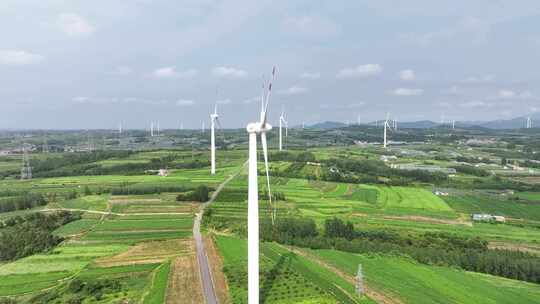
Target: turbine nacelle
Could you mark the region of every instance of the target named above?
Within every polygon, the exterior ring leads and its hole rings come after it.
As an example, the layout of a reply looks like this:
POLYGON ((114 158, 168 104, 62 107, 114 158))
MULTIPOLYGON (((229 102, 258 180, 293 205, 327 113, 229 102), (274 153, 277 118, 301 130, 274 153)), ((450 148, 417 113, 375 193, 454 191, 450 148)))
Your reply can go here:
POLYGON ((255 123, 251 123, 247 125, 246 129, 248 133, 256 133, 258 134, 269 131, 273 128, 272 127, 269 123, 267 123, 263 126, 261 122, 257 122, 255 123))

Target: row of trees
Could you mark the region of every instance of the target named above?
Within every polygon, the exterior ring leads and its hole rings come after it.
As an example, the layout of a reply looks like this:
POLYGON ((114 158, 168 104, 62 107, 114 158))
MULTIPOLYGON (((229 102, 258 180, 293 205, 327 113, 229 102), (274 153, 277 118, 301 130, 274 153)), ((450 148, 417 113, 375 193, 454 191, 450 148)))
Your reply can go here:
POLYGON ((171 192, 184 192, 190 190, 190 188, 186 186, 182 185, 131 185, 133 186, 127 185, 122 185, 124 186, 114 187, 109 190, 112 195, 134 195, 155 194, 171 192))
POLYGON ((457 172, 470 175, 481 177, 486 177, 490 175, 491 174, 487 171, 483 169, 468 165, 456 165, 451 168, 454 168, 457 172))
POLYGON ((0 200, 0 213, 33 208, 39 206, 43 206, 47 204, 47 202, 45 198, 42 194, 38 193, 27 193, 17 197, 7 198, 0 200))
POLYGON ((210 190, 206 185, 201 185, 194 189, 194 190, 183 193, 178 194, 176 198, 177 201, 190 201, 205 202, 209 200, 209 196, 210 190))
POLYGON ((0 229, 0 261, 8 261, 17 259, 41 252, 46 252, 52 249, 64 239, 51 233, 61 226, 73 221, 80 219, 80 215, 64 211, 50 214, 34 213, 22 217, 18 216, 9 219, 3 223, 3 228, 0 229))
POLYGON ((388 183, 394 185, 405 185, 414 182, 428 182, 438 184, 448 181, 448 176, 441 172, 430 172, 423 170, 401 170, 388 167, 384 162, 376 160, 331 159, 324 161, 325 168, 334 168, 323 175, 324 180, 339 182, 362 183, 388 183))

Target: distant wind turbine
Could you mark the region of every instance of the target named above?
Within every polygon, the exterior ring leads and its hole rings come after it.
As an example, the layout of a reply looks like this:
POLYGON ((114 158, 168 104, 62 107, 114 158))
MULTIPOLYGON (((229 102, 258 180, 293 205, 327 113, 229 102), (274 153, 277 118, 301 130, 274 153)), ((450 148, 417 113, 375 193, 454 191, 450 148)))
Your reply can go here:
POLYGON ((389 123, 389 115, 388 112, 385 120, 384 123, 384 130, 383 141, 384 141, 383 145, 386 150, 387 146, 387 130, 391 130, 391 127, 389 123))
POLYGON ((211 122, 211 173, 213 176, 216 172, 216 164, 215 155, 216 151, 215 142, 215 127, 216 123, 219 124, 219 116, 217 112, 217 105, 216 103, 214 113, 210 114, 211 122))
POLYGON ((283 151, 283 141, 282 128, 284 124, 285 126, 285 136, 288 137, 288 124, 285 118, 284 110, 282 108, 282 112, 279 119, 279 151, 283 151))

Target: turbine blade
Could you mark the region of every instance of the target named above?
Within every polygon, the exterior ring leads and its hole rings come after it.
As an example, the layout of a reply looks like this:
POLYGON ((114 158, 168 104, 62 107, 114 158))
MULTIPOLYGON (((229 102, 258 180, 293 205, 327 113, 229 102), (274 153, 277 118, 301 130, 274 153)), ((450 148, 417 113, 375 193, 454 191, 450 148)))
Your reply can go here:
MULTIPOLYGON (((264 160, 266 175, 267 184, 268 196, 269 203, 271 208, 274 209, 274 207, 272 203, 272 198, 270 184, 269 166, 268 161, 268 154, 267 145, 266 132, 262 132, 261 135, 261 139, 263 151, 264 160)), ((272 213, 272 224, 274 224, 274 213, 272 213)))
POLYGON ((264 107, 263 111, 265 111, 262 113, 261 126, 264 128, 266 126, 267 118, 267 112, 269 101, 271 96, 272 88, 272 84, 275 79, 276 73, 276 68, 274 65, 272 72, 272 76, 271 80, 268 85, 268 89, 265 101, 266 101, 264 107))

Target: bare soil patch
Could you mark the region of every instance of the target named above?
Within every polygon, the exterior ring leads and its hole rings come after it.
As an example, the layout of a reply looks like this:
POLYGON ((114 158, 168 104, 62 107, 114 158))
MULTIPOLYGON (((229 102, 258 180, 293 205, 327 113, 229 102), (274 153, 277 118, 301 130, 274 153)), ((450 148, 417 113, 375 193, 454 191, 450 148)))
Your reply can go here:
POLYGON ((229 297, 229 290, 227 281, 225 276, 222 271, 223 267, 223 261, 218 251, 212 238, 210 237, 204 237, 204 244, 209 263, 211 270, 214 285, 214 289, 217 296, 220 304, 228 304, 232 303, 229 297))
POLYGON ((204 298, 202 292, 200 275, 199 274, 199 266, 195 254, 191 254, 189 255, 175 258, 171 265, 171 270, 169 278, 165 304, 199 304, 204 303, 204 298))
POLYGON ((161 263, 168 259, 181 255, 192 255, 194 251, 194 245, 192 239, 174 239, 176 240, 154 241, 141 243, 132 247, 124 252, 111 257, 107 257, 96 260, 96 264, 102 267, 107 267, 138 264, 161 263))

